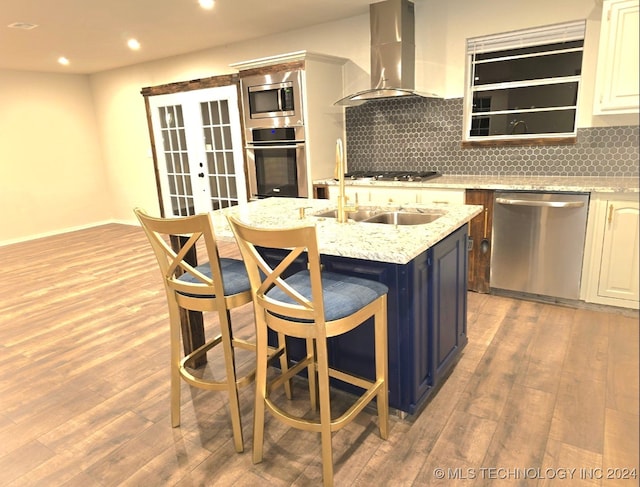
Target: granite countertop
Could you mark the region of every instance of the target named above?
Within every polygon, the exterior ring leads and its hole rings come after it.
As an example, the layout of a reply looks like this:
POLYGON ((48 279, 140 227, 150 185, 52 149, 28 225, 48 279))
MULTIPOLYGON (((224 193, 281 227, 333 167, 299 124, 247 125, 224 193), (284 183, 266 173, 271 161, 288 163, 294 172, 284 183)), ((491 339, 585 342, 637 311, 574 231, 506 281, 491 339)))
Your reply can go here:
MULTIPOLYGON (((226 218, 231 213, 247 224, 263 228, 274 228, 316 225, 320 252, 322 254, 401 264, 407 263, 466 223, 475 216, 482 212, 482 205, 462 205, 412 204, 410 208, 419 208, 424 211, 437 210, 446 212, 443 216, 430 223, 418 225, 392 225, 349 221, 345 223, 338 223, 335 218, 324 218, 313 215, 336 208, 336 203, 323 199, 267 198, 220 210, 212 211, 211 216, 217 238, 229 241, 235 239, 226 218), (305 217, 300 220, 300 208, 305 208, 305 217)), ((397 209, 397 205, 388 207, 397 209)))
MULTIPOLYGON (((418 188, 480 189, 537 191, 578 192, 640 192, 640 177, 594 177, 588 176, 580 177, 550 176, 485 176, 463 175, 443 175, 423 182, 406 182, 363 180, 346 180, 345 185, 350 186, 365 186, 369 185, 382 186, 418 188)), ((338 185, 337 181, 332 179, 314 181, 315 184, 338 185)))

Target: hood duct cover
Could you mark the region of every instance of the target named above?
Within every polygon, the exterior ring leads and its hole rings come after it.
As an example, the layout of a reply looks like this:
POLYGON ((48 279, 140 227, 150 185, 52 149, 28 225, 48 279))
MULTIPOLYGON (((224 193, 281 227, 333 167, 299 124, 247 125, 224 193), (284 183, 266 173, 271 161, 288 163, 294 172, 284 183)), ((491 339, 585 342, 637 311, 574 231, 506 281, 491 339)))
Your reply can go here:
POLYGON ((357 105, 369 100, 405 96, 437 97, 437 95, 419 93, 415 91, 415 21, 414 4, 407 0, 387 0, 370 5, 371 65, 371 89, 352 94, 334 103, 342 106, 357 105))

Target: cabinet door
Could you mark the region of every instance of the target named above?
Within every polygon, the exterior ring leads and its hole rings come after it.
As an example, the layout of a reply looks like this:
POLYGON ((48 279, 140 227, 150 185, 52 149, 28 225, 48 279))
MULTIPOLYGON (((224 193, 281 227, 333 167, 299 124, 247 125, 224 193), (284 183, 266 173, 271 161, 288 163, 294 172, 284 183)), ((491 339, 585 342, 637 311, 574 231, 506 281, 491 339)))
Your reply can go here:
POLYGON ((598 115, 607 114, 637 113, 640 104, 639 51, 638 41, 639 31, 639 4, 637 0, 605 0, 603 6, 600 40, 597 66, 594 114, 598 115))
POLYGON ((431 357, 432 378, 435 386, 450 367, 457 356, 460 349, 466 345, 467 341, 466 301, 467 281, 467 250, 468 226, 465 225, 432 248, 431 253, 431 278, 429 283, 431 328, 433 335, 431 342, 432 346, 431 357))
POLYGON ((423 188, 420 193, 418 202, 428 204, 434 203, 437 204, 465 204, 465 189, 432 188, 423 188))
POLYGON ((185 216, 231 206, 247 200, 242 146, 241 129, 237 99, 237 90, 233 85, 150 97, 150 104, 162 204, 165 216, 185 216))
POLYGON ((634 301, 639 301, 639 234, 640 206, 638 202, 608 201, 603 243, 602 257, 598 287, 598 296, 634 301))
POLYGON ((368 191, 369 199, 380 204, 398 204, 409 205, 413 203, 422 204, 464 204, 465 193, 465 189, 430 188, 413 187, 409 185, 400 187, 373 187, 368 191))
POLYGON ((399 204, 411 201, 412 196, 409 191, 403 188, 395 187, 387 187, 376 185, 353 185, 345 189, 349 204, 368 205, 378 205, 399 204))
MULTIPOLYGON (((367 202, 362 200, 362 194, 364 193, 359 186, 354 186, 350 185, 345 187, 345 193, 347 205, 366 204, 367 202)), ((328 198, 333 201, 337 202, 339 194, 339 186, 335 185, 328 185, 328 198)))
MULTIPOLYGON (((348 199, 348 204, 371 205, 392 205, 396 204, 409 205, 413 203, 422 204, 464 204, 465 200, 465 189, 429 188, 422 188, 418 186, 413 187, 409 186, 382 186, 378 184, 364 185, 350 185, 345 187, 345 194, 348 199)), ((338 192, 338 186, 331 185, 328 189, 330 199, 337 200, 338 192)))
POLYGON ((490 289, 490 273, 491 251, 493 216, 493 206, 494 192, 491 190, 466 190, 466 204, 483 205, 485 211, 471 220, 469 228, 468 290, 475 291, 481 293, 488 293, 490 289))

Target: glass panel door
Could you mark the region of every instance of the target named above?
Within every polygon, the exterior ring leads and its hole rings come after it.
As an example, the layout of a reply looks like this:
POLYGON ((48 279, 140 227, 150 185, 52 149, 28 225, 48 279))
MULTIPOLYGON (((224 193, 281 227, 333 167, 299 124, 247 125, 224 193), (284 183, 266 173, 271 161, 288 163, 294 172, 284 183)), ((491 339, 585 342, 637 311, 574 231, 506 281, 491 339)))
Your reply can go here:
POLYGON ((165 176, 168 190, 165 194, 165 201, 168 200, 169 206, 165 206, 165 211, 174 216, 185 216, 194 214, 193 189, 192 191, 191 177, 185 132, 183 112, 180 104, 158 107, 162 148, 162 152, 158 151, 158 157, 164 159, 165 176))
POLYGON ((238 198, 236 167, 232 130, 229 113, 229 104, 227 100, 215 100, 200 103, 203 126, 203 134, 205 143, 206 167, 208 173, 210 205, 212 209, 225 208, 237 204, 238 198))
POLYGON ((240 124, 236 86, 224 86, 180 93, 150 97, 150 102, 163 205, 165 216, 185 216, 231 206, 247 200, 240 124))

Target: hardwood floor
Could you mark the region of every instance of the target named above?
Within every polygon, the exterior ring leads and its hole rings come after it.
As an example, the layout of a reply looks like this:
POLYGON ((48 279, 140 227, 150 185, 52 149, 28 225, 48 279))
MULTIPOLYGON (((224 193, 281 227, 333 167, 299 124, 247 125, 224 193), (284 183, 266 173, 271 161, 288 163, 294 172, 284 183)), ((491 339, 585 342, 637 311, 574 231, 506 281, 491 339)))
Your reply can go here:
MULTIPOLYGON (((0 283, 0 486, 302 486, 319 485, 321 472, 319 435, 291 429, 267 416, 264 463, 253 465, 251 459, 253 389, 241 390, 246 453, 234 453, 225 394, 192 390, 183 383, 182 427, 171 429, 169 417, 168 330, 166 305, 157 267, 146 239, 139 228, 113 224, 0 248, 3 276, 0 283)), ((638 485, 639 451, 639 325, 637 315, 578 309, 469 292, 468 333, 470 342, 449 378, 421 414, 414 418, 393 417, 388 441, 379 439, 375 416, 366 411, 353 423, 333 435, 336 486, 374 486, 487 485, 505 478, 512 485, 549 485, 565 477, 564 485, 638 485), (615 477, 635 473, 635 480, 602 480, 609 475, 615 477)), ((253 325, 250 305, 232 314, 238 335, 250 336, 253 325)), ((303 407, 304 384, 296 384, 298 392, 291 407, 303 407)), ((211 356, 206 373, 214 372, 219 359, 211 356)), ((207 329, 215 328, 215 319, 207 319, 207 329)), ((223 252, 233 254, 234 246, 225 245, 223 252)))

